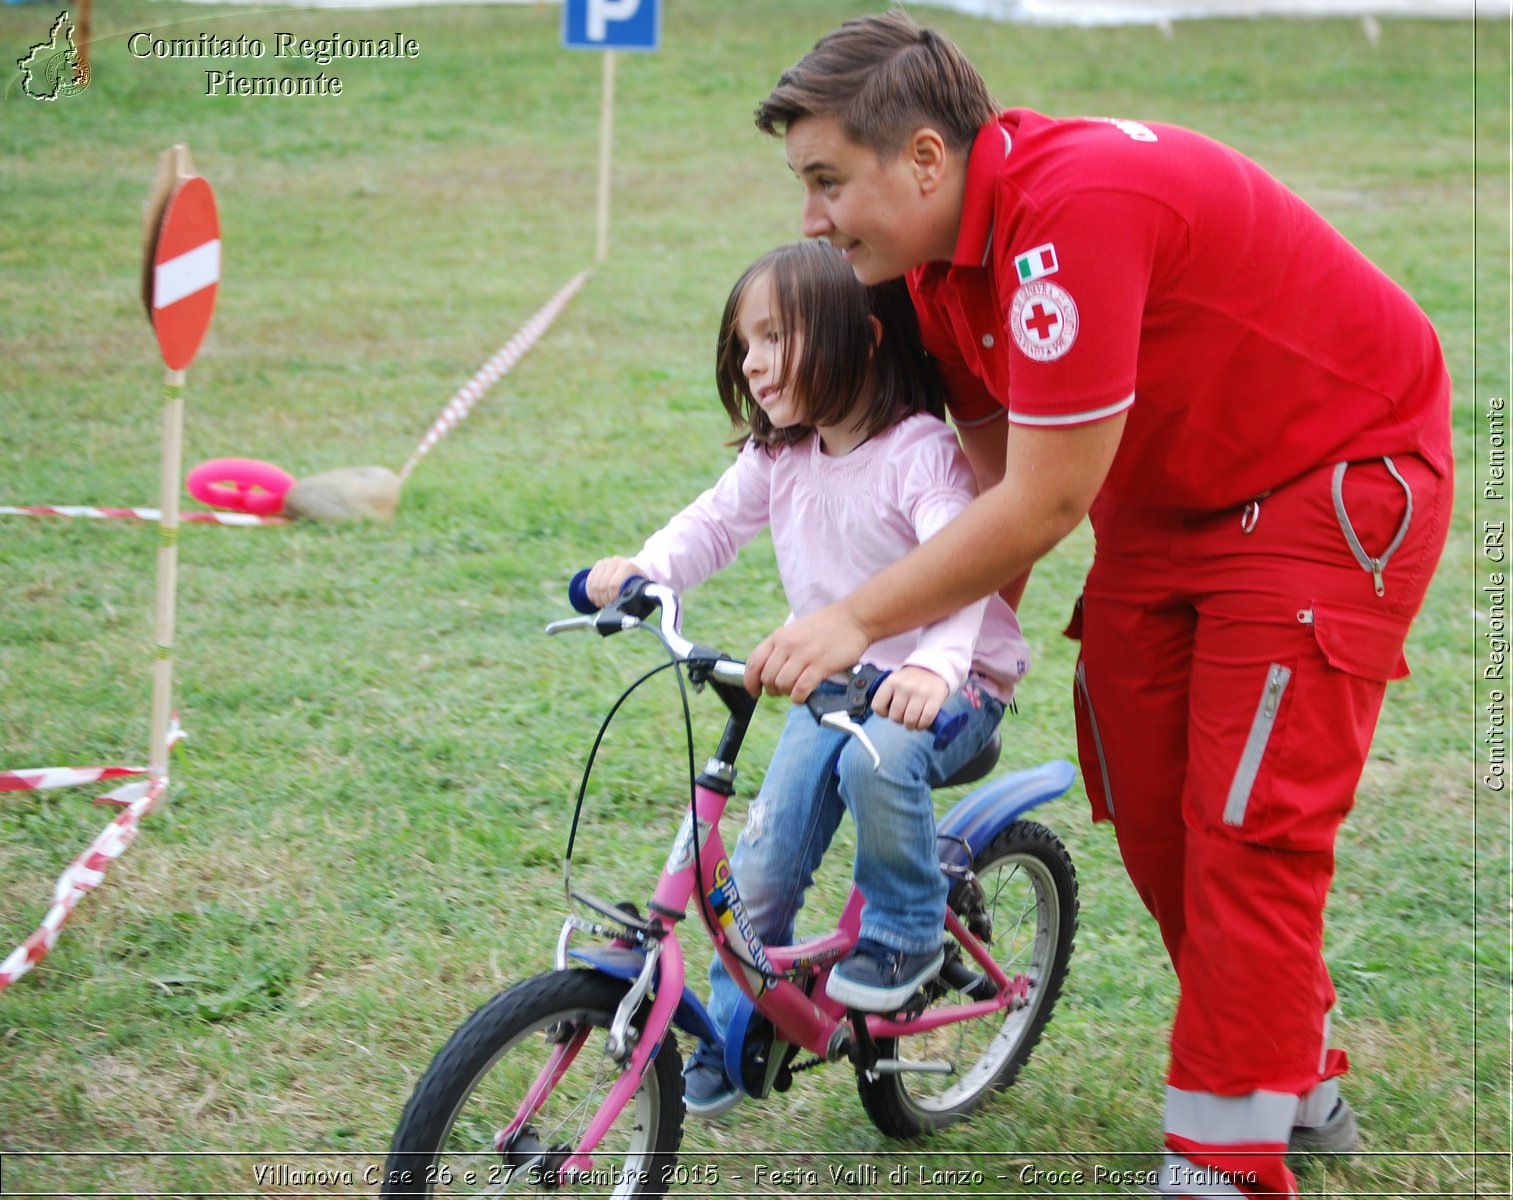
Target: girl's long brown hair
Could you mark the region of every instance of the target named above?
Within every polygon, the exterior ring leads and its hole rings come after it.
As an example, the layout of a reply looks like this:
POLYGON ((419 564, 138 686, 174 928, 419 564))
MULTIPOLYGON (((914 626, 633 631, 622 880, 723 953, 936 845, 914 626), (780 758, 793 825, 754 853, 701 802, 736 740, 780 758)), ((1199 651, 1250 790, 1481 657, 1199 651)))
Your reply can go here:
POLYGON ((721 401, 744 441, 747 436, 766 447, 796 444, 811 435, 814 426, 846 424, 862 403, 867 407, 857 426, 867 438, 920 411, 943 416, 943 391, 939 376, 920 343, 917 319, 905 284, 901 279, 870 287, 860 284, 838 250, 819 240, 779 246, 752 264, 733 287, 722 315, 716 358, 716 384, 721 401), (749 288, 770 281, 783 340, 801 347, 797 362, 786 354, 779 386, 792 386, 804 407, 805 424, 776 430, 753 396, 743 370, 746 348, 736 332, 736 313, 749 288), (872 317, 881 325, 881 339, 875 336, 872 317))

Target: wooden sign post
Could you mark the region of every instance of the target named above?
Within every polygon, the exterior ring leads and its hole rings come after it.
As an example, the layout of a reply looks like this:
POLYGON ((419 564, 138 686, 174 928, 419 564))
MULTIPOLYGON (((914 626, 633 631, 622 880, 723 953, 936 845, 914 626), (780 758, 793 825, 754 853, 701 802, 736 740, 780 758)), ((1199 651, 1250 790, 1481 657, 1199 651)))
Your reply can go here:
POLYGON ((607 259, 608 247, 610 203, 610 178, 611 174, 615 71, 615 54, 613 50, 603 52, 601 100, 600 140, 598 170, 596 237, 596 263, 602 263, 607 259))
POLYGON ((653 51, 659 49, 661 0, 563 0, 562 41, 566 49, 599 51, 603 56, 599 159, 598 167, 596 261, 601 264, 607 258, 610 217, 610 185, 616 50, 653 51))
POLYGON ((183 387, 186 373, 209 326, 220 276, 220 233, 214 197, 207 181, 194 174, 187 147, 179 144, 162 153, 144 213, 144 300, 167 368, 160 478, 160 515, 154 631, 154 666, 148 776, 166 780, 171 718, 180 475, 182 470, 183 387))

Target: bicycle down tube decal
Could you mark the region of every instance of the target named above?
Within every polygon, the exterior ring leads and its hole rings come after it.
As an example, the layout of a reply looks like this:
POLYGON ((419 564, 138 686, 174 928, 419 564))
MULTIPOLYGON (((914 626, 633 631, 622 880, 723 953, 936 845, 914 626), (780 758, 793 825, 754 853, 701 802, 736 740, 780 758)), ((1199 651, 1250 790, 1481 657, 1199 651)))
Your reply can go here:
MULTIPOLYGON (((732 925, 749 955, 749 960, 766 978, 775 975, 774 970, 744 908, 727 859, 722 857, 713 870, 714 886, 708 894, 709 906, 729 938, 732 925)), ((765 977, 760 983, 765 991, 766 981, 765 977)))

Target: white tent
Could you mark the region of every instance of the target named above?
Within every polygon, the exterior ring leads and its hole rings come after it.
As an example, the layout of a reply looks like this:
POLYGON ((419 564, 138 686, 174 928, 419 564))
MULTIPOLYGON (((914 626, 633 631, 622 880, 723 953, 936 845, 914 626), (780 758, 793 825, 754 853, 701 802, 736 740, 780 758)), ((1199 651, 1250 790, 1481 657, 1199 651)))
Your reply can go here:
MULTIPOLYGON (((989 0, 907 0, 913 6, 934 6, 995 20, 1032 23, 1090 25, 1144 23, 1168 23, 1173 20, 1228 16, 1417 16, 1464 19, 1472 16, 1509 17, 1513 0, 989 0)), ((407 7, 431 4, 539 4, 545 0, 286 0, 278 8, 356 8, 407 7)), ((193 0, 202 3, 238 3, 242 0, 193 0)))
POLYGON ((1475 16, 1508 18, 1513 7, 1509 0, 913 0, 917 3, 1001 21, 1069 25, 1163 24, 1178 20, 1223 17, 1417 17, 1463 19, 1475 16))

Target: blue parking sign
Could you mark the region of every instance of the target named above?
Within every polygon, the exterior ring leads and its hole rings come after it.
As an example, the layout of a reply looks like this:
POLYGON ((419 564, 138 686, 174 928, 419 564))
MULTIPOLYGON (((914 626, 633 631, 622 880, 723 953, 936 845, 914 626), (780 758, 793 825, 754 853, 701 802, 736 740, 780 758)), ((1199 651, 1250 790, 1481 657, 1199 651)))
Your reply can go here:
POLYGON ((570 49, 654 51, 659 48, 660 28, 660 0, 563 0, 563 46, 570 49))

